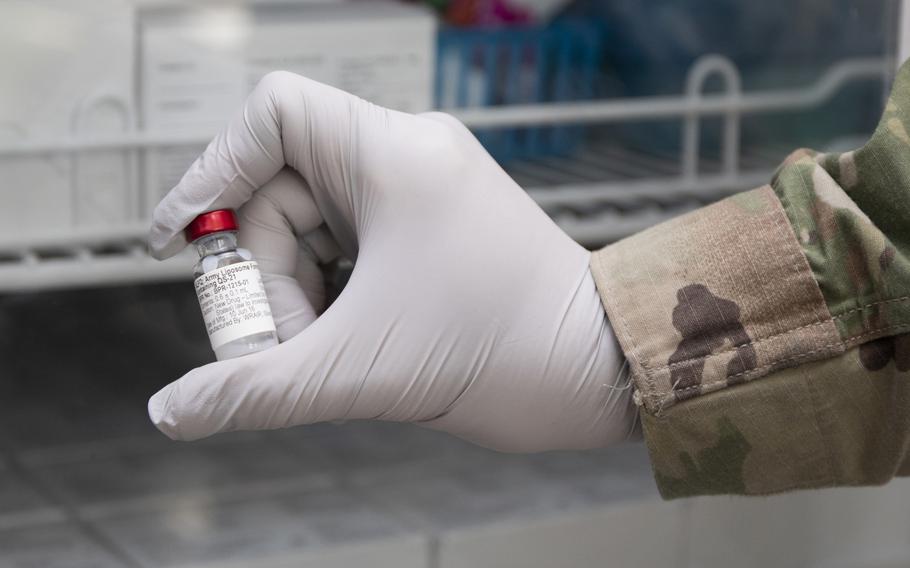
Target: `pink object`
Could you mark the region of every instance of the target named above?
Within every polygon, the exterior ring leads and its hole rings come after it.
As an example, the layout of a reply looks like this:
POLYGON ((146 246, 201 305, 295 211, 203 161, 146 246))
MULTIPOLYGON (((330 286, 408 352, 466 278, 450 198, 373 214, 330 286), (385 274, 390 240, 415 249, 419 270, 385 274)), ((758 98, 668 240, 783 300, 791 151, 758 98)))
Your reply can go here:
POLYGON ((452 24, 462 26, 480 26, 513 25, 529 23, 532 19, 529 11, 512 5, 506 0, 453 0, 449 5, 446 11, 446 20, 452 24))

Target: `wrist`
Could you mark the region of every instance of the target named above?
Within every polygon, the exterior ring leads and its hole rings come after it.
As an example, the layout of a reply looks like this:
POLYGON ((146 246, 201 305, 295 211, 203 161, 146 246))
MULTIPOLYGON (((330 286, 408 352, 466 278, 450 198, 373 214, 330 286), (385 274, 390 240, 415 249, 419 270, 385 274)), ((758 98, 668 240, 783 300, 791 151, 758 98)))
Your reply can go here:
POLYGON ((639 411, 634 403, 625 358, 600 299, 590 270, 585 266, 562 319, 551 353, 551 360, 559 360, 561 365, 548 365, 548 381, 561 381, 561 396, 557 397, 564 432, 571 434, 571 439, 564 442, 572 448, 583 449, 609 446, 635 437, 639 411))
POLYGON ((595 421, 596 429, 602 438, 601 447, 612 445, 632 439, 641 439, 637 406, 633 400, 633 387, 627 362, 596 288, 592 274, 589 269, 586 274, 585 293, 579 300, 584 302, 584 308, 590 315, 592 334, 596 337, 591 348, 593 353, 592 384, 597 386, 591 389, 590 396, 595 400, 600 401, 601 412, 595 421))

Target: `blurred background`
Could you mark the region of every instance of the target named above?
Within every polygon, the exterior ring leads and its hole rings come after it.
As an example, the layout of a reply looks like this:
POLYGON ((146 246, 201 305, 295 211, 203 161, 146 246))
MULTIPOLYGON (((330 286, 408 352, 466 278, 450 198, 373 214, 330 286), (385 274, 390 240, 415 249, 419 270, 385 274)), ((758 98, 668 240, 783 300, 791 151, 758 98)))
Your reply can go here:
POLYGON ((593 248, 740 190, 764 184, 788 151, 802 146, 831 151, 859 146, 874 128, 897 63, 910 47, 910 13, 896 0, 649 0, 512 0, 167 2, 163 0, 3 0, 0 4, 0 567, 321 566, 452 568, 461 567, 779 566, 910 567, 910 483, 898 481, 885 487, 797 493, 766 499, 712 498, 660 503, 641 444, 585 453, 560 452, 521 456, 492 453, 437 433, 397 424, 327 424, 274 432, 230 434, 195 443, 172 443, 150 426, 144 406, 151 393, 212 357, 191 284, 191 254, 160 263, 148 258, 143 241, 150 212, 262 75, 273 69, 288 69, 406 112, 443 109, 463 120, 499 162, 572 237, 593 248))

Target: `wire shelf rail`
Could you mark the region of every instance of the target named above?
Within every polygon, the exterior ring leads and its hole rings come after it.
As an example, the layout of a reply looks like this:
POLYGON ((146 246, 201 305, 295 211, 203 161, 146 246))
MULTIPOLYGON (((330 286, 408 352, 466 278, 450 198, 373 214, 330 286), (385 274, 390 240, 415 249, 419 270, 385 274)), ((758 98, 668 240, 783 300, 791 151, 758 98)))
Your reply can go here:
MULTIPOLYGON (((743 93, 739 71, 730 60, 711 54, 697 60, 688 73, 685 91, 682 95, 457 109, 448 111, 474 131, 487 128, 624 123, 648 119, 680 119, 682 124, 679 155, 661 155, 608 146, 587 146, 569 157, 543 157, 508 163, 507 170, 571 237, 588 246, 603 245, 734 192, 766 183, 784 149, 741 148, 740 123, 743 117, 775 112, 807 110, 819 107, 853 82, 887 80, 892 69, 886 59, 849 59, 832 66, 813 84, 799 88, 743 93), (701 119, 720 116, 723 121, 720 158, 709 171, 699 171, 699 166, 711 161, 699 155, 701 119), (720 93, 704 94, 705 81, 716 74, 725 84, 720 93)), ((0 293, 186 279, 191 261, 186 254, 160 263, 147 254, 144 242, 147 223, 142 220, 103 226, 77 226, 49 232, 0 236, 0 293)), ((205 146, 214 132, 157 132, 136 131, 113 135, 0 142, 0 159, 68 155, 104 150, 131 152, 179 146, 205 146)))

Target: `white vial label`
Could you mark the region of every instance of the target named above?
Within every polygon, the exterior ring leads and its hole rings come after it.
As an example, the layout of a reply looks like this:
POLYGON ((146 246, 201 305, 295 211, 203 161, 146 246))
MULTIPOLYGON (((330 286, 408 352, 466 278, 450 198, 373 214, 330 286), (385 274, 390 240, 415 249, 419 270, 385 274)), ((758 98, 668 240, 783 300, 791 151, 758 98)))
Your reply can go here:
POLYGON ((205 324, 213 349, 240 338, 263 332, 275 331, 275 327, 257 263, 253 261, 247 261, 226 266, 210 271, 195 279, 194 284, 205 324))

